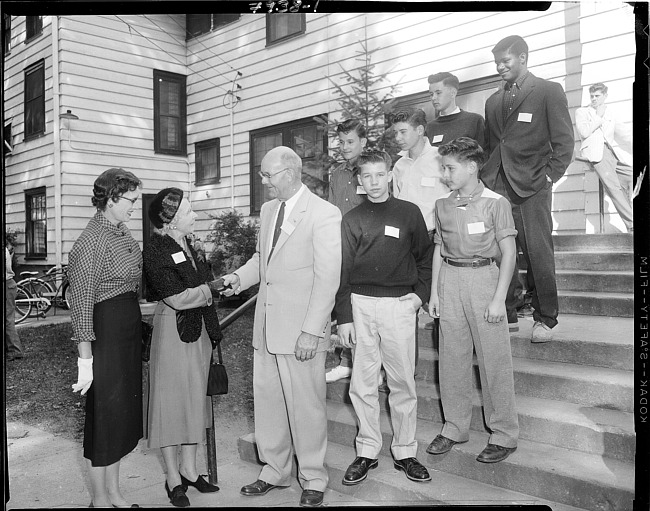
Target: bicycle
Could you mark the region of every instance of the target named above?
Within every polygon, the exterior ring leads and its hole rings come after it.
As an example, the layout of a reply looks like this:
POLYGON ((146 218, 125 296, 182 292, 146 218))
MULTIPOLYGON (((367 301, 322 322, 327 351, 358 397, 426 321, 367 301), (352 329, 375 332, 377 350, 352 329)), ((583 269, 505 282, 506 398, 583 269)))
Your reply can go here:
POLYGON ((56 266, 51 268, 44 273, 43 277, 37 277, 38 273, 29 271, 21 272, 21 277, 26 277, 17 283, 17 289, 22 291, 19 298, 17 294, 16 306, 18 317, 17 323, 32 315, 32 311, 35 305, 36 311, 34 315, 38 317, 44 317, 52 306, 64 308, 70 308, 68 295, 69 283, 67 276, 67 266, 57 267, 56 266))

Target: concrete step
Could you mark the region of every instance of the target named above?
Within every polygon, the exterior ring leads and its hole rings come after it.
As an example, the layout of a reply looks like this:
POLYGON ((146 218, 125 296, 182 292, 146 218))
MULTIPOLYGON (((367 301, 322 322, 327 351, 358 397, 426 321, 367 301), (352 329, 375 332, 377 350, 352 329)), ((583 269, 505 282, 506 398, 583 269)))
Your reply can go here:
POLYGON ((581 314, 591 316, 601 316, 624 317, 632 318, 634 315, 634 295, 630 293, 598 292, 581 291, 559 291, 558 296, 559 310, 564 313, 577 314, 581 314))
MULTIPOLYGON (((519 318, 519 331, 510 334, 513 357, 612 368, 632 371, 634 366, 634 320, 630 318, 563 314, 558 317, 559 323, 554 329, 554 341, 546 343, 536 344, 530 342, 533 323, 532 317, 519 318)), ((420 314, 418 340, 420 346, 437 349, 433 339, 432 331, 422 328, 431 319, 427 314, 420 314)))
MULTIPOLYGON (((555 257, 556 271, 576 270, 593 271, 631 271, 633 268, 633 260, 634 256, 633 252, 596 252, 565 251, 559 252, 555 251, 555 257)), ((519 257, 519 270, 526 270, 527 264, 524 257, 519 257)))
POLYGON ((618 233, 614 234, 601 234, 589 235, 585 234, 569 235, 557 235, 553 236, 554 248, 556 252, 561 251, 604 251, 619 252, 624 251, 631 252, 634 250, 633 239, 633 235, 628 233, 618 233))
MULTIPOLYGON (((464 506, 523 506, 534 505, 547 506, 554 511, 579 511, 575 507, 566 505, 468 479, 457 475, 431 469, 432 482, 419 483, 408 480, 403 473, 394 468, 392 456, 380 455, 378 467, 370 471, 367 479, 360 484, 352 486, 343 485, 342 480, 346 470, 355 457, 353 445, 344 445, 330 441, 327 448, 326 463, 329 478, 328 489, 348 495, 356 501, 382 506, 439 506, 443 505, 464 506)), ((243 460, 253 463, 258 463, 254 436, 252 433, 239 439, 240 454, 243 460)), ((326 494, 325 506, 329 504, 326 494)))
MULTIPOLYGON (((562 270, 556 271, 556 280, 558 291, 575 291, 596 292, 619 293, 627 293, 632 297, 634 290, 634 273, 631 269, 628 271, 610 271, 562 270)), ((525 282, 525 272, 521 272, 522 282, 525 282)))
MULTIPOLYGON (((520 438, 592 454, 596 454, 628 462, 634 462, 635 448, 634 417, 631 413, 585 406, 564 402, 517 395, 516 399, 520 428, 520 438)), ((416 379, 418 402, 418 418, 434 422, 443 422, 443 414, 438 385, 416 379)), ((350 380, 344 379, 327 385, 327 399, 352 406, 348 395, 350 380)), ((479 389, 473 388, 472 430, 487 432, 483 418, 482 397, 479 389)), ((378 395, 381 409, 388 410, 388 394, 380 391, 378 395)))
MULTIPOLYGON (((634 404, 633 395, 634 384, 633 373, 629 371, 573 364, 552 362, 513 357, 513 364, 515 391, 517 395, 569 402, 584 406, 632 412, 634 404)), ((421 380, 436 384, 439 380, 438 353, 430 348, 419 348, 418 376, 421 380)), ((473 386, 480 389, 479 371, 475 356, 473 362, 473 386)))
MULTIPOLYGON (((429 468, 458 475, 481 482, 583 509, 603 511, 621 511, 631 509, 634 496, 634 465, 598 455, 583 453, 546 444, 520 439, 517 451, 504 461, 496 464, 488 465, 477 462, 475 458, 487 443, 489 434, 472 430, 469 442, 457 445, 448 453, 437 456, 426 454, 426 447, 441 429, 442 424, 418 419, 416 438, 418 442, 418 459, 429 468)), ((352 448, 357 431, 356 417, 351 406, 328 401, 329 439, 350 448, 350 460, 354 456, 352 448)), ((388 456, 392 433, 388 415, 381 412, 380 424, 383 435, 382 455, 388 456)))

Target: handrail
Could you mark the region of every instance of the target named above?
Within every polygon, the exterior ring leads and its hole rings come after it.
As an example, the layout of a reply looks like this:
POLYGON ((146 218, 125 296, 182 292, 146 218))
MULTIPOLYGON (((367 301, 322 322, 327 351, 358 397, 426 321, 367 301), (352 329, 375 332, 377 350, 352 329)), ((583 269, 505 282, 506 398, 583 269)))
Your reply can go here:
MULTIPOLYGON (((214 402, 215 396, 211 397, 212 410, 210 420, 210 426, 206 431, 206 455, 209 483, 215 485, 218 483, 217 472, 216 444, 215 437, 214 412, 214 402)), ((257 293, 228 315, 219 323, 222 331, 226 329, 254 305, 257 299, 257 293)))

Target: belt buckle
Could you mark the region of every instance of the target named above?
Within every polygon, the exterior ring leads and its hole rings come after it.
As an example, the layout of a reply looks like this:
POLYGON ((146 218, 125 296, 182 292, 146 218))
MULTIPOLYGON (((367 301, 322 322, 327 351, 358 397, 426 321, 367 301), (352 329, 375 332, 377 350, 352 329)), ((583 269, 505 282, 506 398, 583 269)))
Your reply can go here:
POLYGON ((480 266, 481 260, 477 259, 474 259, 471 263, 471 267, 474 269, 479 268, 480 266))

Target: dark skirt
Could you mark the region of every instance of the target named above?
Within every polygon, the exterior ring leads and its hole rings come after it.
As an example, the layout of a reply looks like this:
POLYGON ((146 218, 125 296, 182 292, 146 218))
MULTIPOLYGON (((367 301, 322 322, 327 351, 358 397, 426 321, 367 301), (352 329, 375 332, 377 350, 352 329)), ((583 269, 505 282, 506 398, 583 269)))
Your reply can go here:
POLYGON ((94 308, 93 325, 96 339, 93 343, 93 382, 87 394, 86 405, 86 416, 84 432, 84 457, 90 460, 93 466, 108 466, 118 461, 135 448, 143 435, 142 414, 141 313, 136 293, 129 292, 96 304, 94 308))

